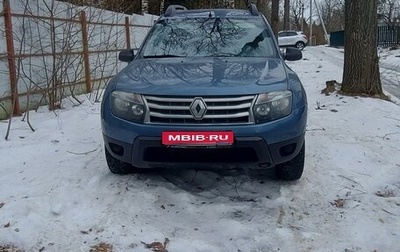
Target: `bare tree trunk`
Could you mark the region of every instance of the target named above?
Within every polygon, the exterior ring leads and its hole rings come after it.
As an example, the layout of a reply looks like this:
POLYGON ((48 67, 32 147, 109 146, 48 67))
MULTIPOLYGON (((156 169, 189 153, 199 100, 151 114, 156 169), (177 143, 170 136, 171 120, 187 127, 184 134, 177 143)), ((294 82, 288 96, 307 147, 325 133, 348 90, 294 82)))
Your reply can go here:
POLYGON ((279 0, 272 0, 271 15, 271 27, 275 35, 277 35, 279 27, 278 28, 279 22, 279 0))
POLYGON ((248 6, 246 6, 246 1, 244 0, 234 0, 235 9, 244 9, 248 6))
POLYGON ((135 1, 131 4, 133 4, 132 11, 133 9, 133 13, 142 14, 142 1, 135 1))
POLYGON ((120 0, 103 0, 99 2, 100 6, 108 10, 119 12, 123 12, 127 14, 137 13, 141 14, 142 12, 142 1, 138 1, 120 0))
POLYGON ((259 12, 260 12, 267 18, 271 17, 270 16, 270 13, 268 0, 257 0, 256 4, 259 12))
POLYGON ((156 15, 160 15, 160 13, 161 1, 157 0, 149 0, 148 3, 148 13, 151 14, 156 15))
POLYGON ((290 0, 284 0, 284 22, 283 24, 284 30, 289 30, 289 18, 290 4, 290 0))
POLYGON ((345 47, 344 62, 343 81, 341 89, 342 93, 353 94, 383 95, 379 69, 377 51, 377 0, 345 0, 345 47))

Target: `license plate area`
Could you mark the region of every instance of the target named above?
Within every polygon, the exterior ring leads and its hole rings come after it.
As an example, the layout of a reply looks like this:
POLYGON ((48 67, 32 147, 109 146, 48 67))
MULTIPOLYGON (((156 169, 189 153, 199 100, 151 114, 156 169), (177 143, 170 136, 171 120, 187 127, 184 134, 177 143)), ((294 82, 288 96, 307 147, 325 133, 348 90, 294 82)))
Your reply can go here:
POLYGON ((234 133, 231 131, 216 131, 212 132, 206 131, 186 132, 182 131, 176 132, 171 131, 162 132, 162 144, 165 146, 178 148, 203 147, 211 148, 218 147, 227 147, 231 146, 234 142, 234 133))

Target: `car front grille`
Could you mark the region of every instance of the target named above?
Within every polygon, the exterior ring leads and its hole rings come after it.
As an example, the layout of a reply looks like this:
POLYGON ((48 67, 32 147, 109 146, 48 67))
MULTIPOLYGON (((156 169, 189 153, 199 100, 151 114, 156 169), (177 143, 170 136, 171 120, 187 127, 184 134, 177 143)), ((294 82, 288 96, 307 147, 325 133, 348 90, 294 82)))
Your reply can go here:
POLYGON ((148 111, 146 119, 146 123, 155 124, 250 124, 254 122, 252 115, 251 110, 255 97, 254 95, 249 95, 245 96, 213 97, 176 97, 154 96, 144 96, 147 105, 148 111), (201 117, 196 119, 193 114, 193 110, 200 111, 200 107, 193 106, 194 100, 201 100, 206 111, 201 117))

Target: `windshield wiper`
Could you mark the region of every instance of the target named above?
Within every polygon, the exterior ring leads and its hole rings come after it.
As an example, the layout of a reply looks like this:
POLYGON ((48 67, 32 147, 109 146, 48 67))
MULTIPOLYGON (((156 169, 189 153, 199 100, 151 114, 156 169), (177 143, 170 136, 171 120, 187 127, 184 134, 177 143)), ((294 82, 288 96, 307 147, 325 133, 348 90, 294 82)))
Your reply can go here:
POLYGON ((256 36, 254 40, 245 44, 242 48, 240 53, 239 54, 240 57, 244 52, 253 50, 259 47, 259 43, 263 41, 265 37, 270 37, 270 36, 267 30, 265 29, 257 36, 256 36))
POLYGON ((168 58, 179 57, 183 57, 185 56, 175 55, 165 54, 163 55, 147 55, 142 57, 145 58, 168 58))

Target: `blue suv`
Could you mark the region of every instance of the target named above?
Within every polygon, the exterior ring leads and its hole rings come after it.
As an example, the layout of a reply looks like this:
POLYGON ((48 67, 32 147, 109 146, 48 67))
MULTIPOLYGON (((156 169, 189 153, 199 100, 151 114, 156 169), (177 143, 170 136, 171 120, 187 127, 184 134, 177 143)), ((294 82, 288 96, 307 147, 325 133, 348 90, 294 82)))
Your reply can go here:
POLYGON ((286 52, 280 51, 275 37, 265 17, 251 3, 247 10, 225 9, 212 9, 190 10, 178 5, 171 5, 154 25, 136 53, 130 49, 120 52, 119 60, 130 63, 110 81, 104 93, 101 108, 101 119, 107 164, 112 173, 124 174, 148 168, 189 168, 193 169, 214 168, 247 168, 260 170, 274 169, 278 178, 286 180, 295 180, 300 178, 303 172, 305 151, 304 143, 307 115, 307 103, 305 91, 297 75, 286 65, 285 60, 301 60, 302 52, 295 48, 287 48, 286 52))

